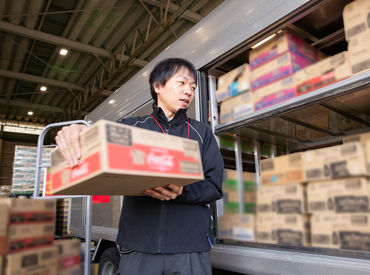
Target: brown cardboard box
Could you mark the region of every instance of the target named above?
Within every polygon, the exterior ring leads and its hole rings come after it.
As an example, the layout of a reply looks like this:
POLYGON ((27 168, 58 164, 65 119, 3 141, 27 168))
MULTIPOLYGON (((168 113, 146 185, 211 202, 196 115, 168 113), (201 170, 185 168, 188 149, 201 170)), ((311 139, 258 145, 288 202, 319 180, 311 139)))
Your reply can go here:
POLYGON ((313 62, 319 60, 320 56, 320 52, 316 49, 305 42, 297 36, 287 31, 282 31, 284 32, 279 33, 274 37, 267 42, 253 49, 249 53, 250 66, 251 70, 253 70, 258 67, 285 53, 289 51, 294 52, 313 62))
POLYGON ((263 185, 259 186, 257 193, 257 209, 258 213, 265 213, 288 214, 301 214, 306 212, 305 197, 305 186, 299 184, 273 185, 263 185))
POLYGON ((222 238, 229 238, 238 240, 249 241, 255 241, 255 215, 245 214, 225 214, 219 217, 219 236, 222 238))
MULTIPOLYGON (((225 174, 223 182, 223 191, 224 211, 228 213, 240 213, 240 204, 237 171, 229 169, 225 169, 225 174)), ((256 201, 256 179, 255 173, 243 172, 243 184, 244 194, 243 198, 244 206, 244 213, 255 213, 256 201)))
POLYGON ((52 166, 50 170, 51 184, 50 189, 52 194, 72 195, 76 194, 95 195, 142 195, 146 189, 175 183, 181 185, 187 185, 203 179, 202 162, 197 141, 164 134, 125 125, 119 123, 100 120, 80 134, 82 160, 75 168, 68 167, 58 148, 51 152, 52 166))
POLYGON ((309 217, 308 215, 294 214, 289 214, 285 215, 276 215, 274 227, 277 243, 281 245, 285 245, 304 246, 310 245, 310 232, 309 217))
POLYGON ((254 110, 257 111, 264 108, 272 106, 276 104, 287 100, 296 96, 296 85, 295 80, 293 76, 289 76, 282 79, 276 81, 259 89, 254 92, 254 110))
POLYGON ((276 236, 274 229, 274 227, 276 216, 275 214, 259 214, 258 213, 256 221, 257 220, 256 228, 257 232, 257 242, 264 243, 272 244, 276 244, 277 243, 276 236))
POLYGON ((370 44, 370 31, 368 31, 368 32, 361 35, 355 37, 350 40, 348 44, 349 57, 352 74, 356 74, 370 69, 370 50, 368 45, 370 44))
POLYGON ((254 98, 254 97, 253 93, 248 91, 249 92, 246 92, 231 98, 229 98, 221 103, 220 112, 220 123, 227 123, 236 120, 253 112, 254 98))
POLYGON ((344 28, 345 32, 346 40, 349 41, 358 36, 363 34, 365 32, 370 30, 370 27, 368 23, 368 18, 370 11, 370 4, 368 0, 357 0, 350 3, 344 7, 343 14, 344 28))
POLYGON ((318 180, 342 178, 365 175, 367 174, 366 168, 364 147, 362 147, 360 143, 351 143, 347 144, 339 145, 305 152, 305 176, 306 181, 314 181, 318 180))
POLYGON ((305 157, 305 153, 304 152, 300 153, 296 153, 273 158, 261 160, 261 180, 262 184, 276 184, 297 183, 305 181, 304 174, 305 157))
POLYGON ((35 249, 31 251, 23 252, 10 255, 7 255, 6 260, 6 265, 4 274, 7 275, 20 274, 18 275, 39 274, 57 274, 57 248, 52 246, 51 247, 35 249))
POLYGON ((369 176, 370 174, 370 132, 367 133, 356 135, 351 136, 343 137, 343 143, 345 143, 360 142, 362 145, 365 153, 366 165, 369 176))
POLYGON ((327 213, 325 214, 313 214, 311 222, 311 238, 313 246, 345 249, 352 250, 357 250, 370 251, 370 214, 335 214, 327 213))
POLYGON ((351 76, 351 71, 349 61, 348 52, 344 51, 331 57, 326 58, 314 64, 310 65, 299 71, 294 74, 295 81, 297 85, 297 96, 307 93, 320 88, 331 84, 338 81, 342 80, 351 76))
POLYGON ((307 204, 309 213, 323 213, 327 212, 336 213, 363 213, 370 212, 370 184, 364 176, 363 178, 350 178, 344 179, 309 183, 307 187, 307 204))
POLYGON ((81 244, 79 240, 57 240, 53 243, 58 249, 58 274, 61 275, 74 274, 78 274, 81 269, 80 262, 81 248, 81 244))
POLYGON ((34 212, 53 213, 55 212, 56 202, 54 199, 41 199, 37 200, 29 199, 23 199, 8 198, 0 200, 0 205, 4 205, 10 209, 10 213, 11 217, 9 218, 13 219, 13 217, 17 216, 16 222, 26 222, 25 217, 20 216, 20 214, 25 212, 30 213, 34 212))
POLYGON ((0 204, 0 257, 5 254, 6 250, 6 243, 7 233, 8 215, 8 208, 3 205, 0 204))
POLYGON ((230 97, 233 97, 238 95, 249 90, 249 64, 244 64, 233 70, 225 74, 218 78, 218 88, 216 92, 216 98, 218 102, 220 102, 230 97))
POLYGON ((301 246, 305 246, 310 244, 309 235, 310 230, 309 221, 309 215, 293 214, 278 215, 276 214, 257 214, 257 241, 264 243, 287 245, 301 246))

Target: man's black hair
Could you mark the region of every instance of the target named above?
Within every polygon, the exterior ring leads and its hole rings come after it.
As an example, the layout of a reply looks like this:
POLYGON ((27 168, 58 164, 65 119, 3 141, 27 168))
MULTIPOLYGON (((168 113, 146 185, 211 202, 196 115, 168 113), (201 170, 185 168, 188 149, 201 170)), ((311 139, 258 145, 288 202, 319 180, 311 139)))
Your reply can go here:
POLYGON ((170 78, 182 69, 188 70, 190 74, 194 77, 196 83, 196 70, 193 64, 185 59, 177 58, 169 58, 165 59, 157 64, 155 66, 150 74, 149 80, 151 95, 155 103, 157 104, 157 94, 154 89, 154 86, 160 84, 158 85, 164 86, 170 78))

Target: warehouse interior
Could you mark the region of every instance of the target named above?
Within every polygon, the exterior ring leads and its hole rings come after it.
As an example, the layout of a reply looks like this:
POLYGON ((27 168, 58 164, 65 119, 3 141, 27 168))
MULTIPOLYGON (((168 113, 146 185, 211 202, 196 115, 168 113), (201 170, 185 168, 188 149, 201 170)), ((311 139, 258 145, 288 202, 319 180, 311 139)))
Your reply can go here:
MULTIPOLYGON (((85 120, 86 125, 100 119, 117 120, 121 117, 143 115, 150 111, 152 102, 146 82, 155 61, 174 55, 187 58, 196 65, 198 86, 188 116, 209 125, 216 139, 225 165, 222 182, 223 198, 211 203, 213 240, 210 258, 214 275, 252 274, 370 274, 370 49, 370 2, 366 0, 266 0, 234 1, 212 0, 52 0, 18 1, 4 0, 0 4, 0 210, 10 214, 15 200, 23 195, 28 198, 62 194, 53 206, 42 205, 44 211, 55 209, 54 238, 39 240, 70 252, 78 263, 79 274, 114 274, 117 270, 120 257, 115 243, 125 191, 115 196, 106 191, 105 195, 88 193, 88 184, 97 184, 98 180, 83 176, 74 182, 67 176, 75 168, 69 168, 55 149, 55 135, 61 126, 53 128, 43 137, 45 145, 41 152, 36 150, 39 134, 46 125, 73 120, 85 120), (75 190, 89 196, 70 197, 75 190), (35 175, 40 178, 40 186, 35 188, 35 175), (13 197, 6 203, 1 203, 1 197, 13 197), (54 163, 54 167, 47 172, 46 168, 54 163), (41 155, 42 163, 36 164, 41 155), (87 268, 86 262, 94 264, 87 268)), ((0 271, 10 270, 11 262, 7 257, 18 253, 16 246, 7 245, 3 253, 0 245, 0 271)), ((128 182, 131 176, 141 182, 143 174, 131 171, 124 178, 128 182)), ((94 134, 104 140, 101 127, 94 134)), ((74 171, 78 175, 86 166, 81 165, 74 171)), ((8 229, 15 225, 5 219, 8 229)), ((158 146, 168 146, 162 139, 158 146)), ((107 185, 97 190, 110 189, 107 185)), ((135 151, 135 158, 142 155, 135 151)), ((67 256, 59 253, 59 259, 67 256)), ((44 222, 51 223, 46 216, 44 222)))

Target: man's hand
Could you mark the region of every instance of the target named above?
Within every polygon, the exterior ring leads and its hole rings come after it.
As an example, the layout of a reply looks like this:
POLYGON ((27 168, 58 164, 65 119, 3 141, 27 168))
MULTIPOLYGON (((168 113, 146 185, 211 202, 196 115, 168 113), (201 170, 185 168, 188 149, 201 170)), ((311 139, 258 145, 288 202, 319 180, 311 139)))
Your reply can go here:
POLYGON ((87 125, 77 124, 71 124, 73 125, 63 127, 57 134, 55 140, 57 144, 59 149, 64 157, 69 166, 73 167, 77 165, 78 161, 81 157, 80 142, 79 138, 80 132, 87 128, 87 125))
POLYGON ((174 184, 169 184, 168 186, 164 187, 156 187, 152 189, 148 189, 144 192, 145 194, 154 198, 159 199, 163 201, 167 200, 174 199, 178 196, 181 195, 183 190, 183 186, 179 186, 174 184))

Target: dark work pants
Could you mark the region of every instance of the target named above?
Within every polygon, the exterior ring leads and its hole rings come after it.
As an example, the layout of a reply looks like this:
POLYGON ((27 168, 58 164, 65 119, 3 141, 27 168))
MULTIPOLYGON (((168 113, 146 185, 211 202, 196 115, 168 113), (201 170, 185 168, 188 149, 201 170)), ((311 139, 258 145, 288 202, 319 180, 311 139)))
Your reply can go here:
POLYGON ((150 254, 132 251, 132 252, 121 254, 121 257, 119 269, 116 275, 183 275, 212 275, 210 260, 210 253, 207 252, 197 253, 162 254, 150 254))

